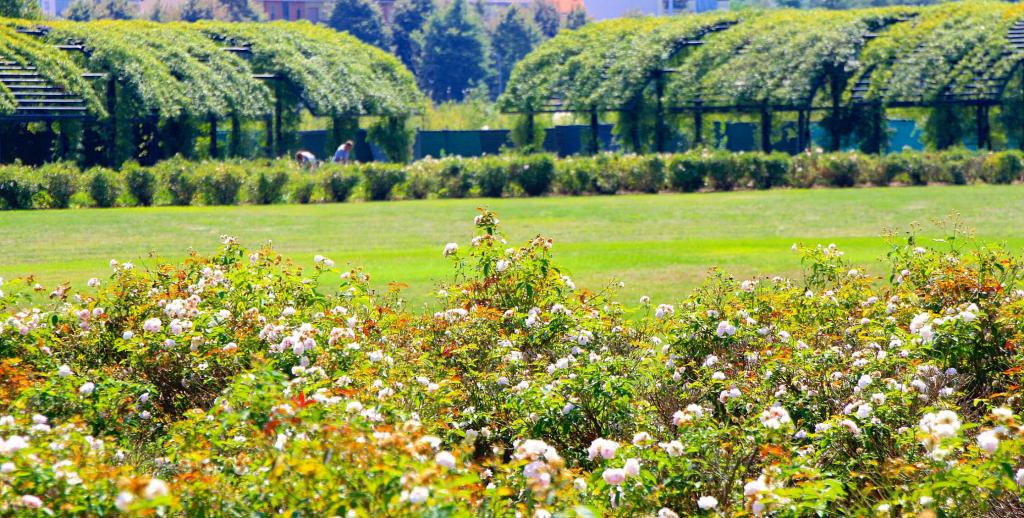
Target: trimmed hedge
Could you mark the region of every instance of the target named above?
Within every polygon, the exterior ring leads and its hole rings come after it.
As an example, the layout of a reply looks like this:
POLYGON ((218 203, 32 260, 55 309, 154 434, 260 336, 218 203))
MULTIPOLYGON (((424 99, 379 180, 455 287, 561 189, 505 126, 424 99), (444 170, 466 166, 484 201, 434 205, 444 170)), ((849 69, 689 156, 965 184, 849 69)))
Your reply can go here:
POLYGON ((212 205, 341 202, 356 198, 371 201, 401 199, 566 195, 714 191, 746 189, 833 187, 983 183, 1006 184, 1024 180, 1024 153, 1018 151, 974 152, 961 149, 938 152, 902 152, 879 157, 858 153, 831 153, 809 152, 793 156, 784 154, 740 153, 702 149, 679 154, 625 155, 611 153, 561 159, 545 154, 428 159, 406 165, 379 163, 340 165, 327 164, 310 173, 288 160, 190 162, 177 157, 146 168, 130 162, 119 171, 96 169, 82 171, 67 162, 32 168, 20 165, 0 166, 0 209, 10 209, 208 204, 212 205))

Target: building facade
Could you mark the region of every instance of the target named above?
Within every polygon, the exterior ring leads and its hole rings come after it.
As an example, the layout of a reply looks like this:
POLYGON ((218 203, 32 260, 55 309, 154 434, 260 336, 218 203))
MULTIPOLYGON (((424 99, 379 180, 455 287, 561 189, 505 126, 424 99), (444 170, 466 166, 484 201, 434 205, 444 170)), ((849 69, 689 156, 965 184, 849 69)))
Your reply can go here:
POLYGON ((326 21, 330 14, 325 11, 325 2, 322 0, 263 0, 263 7, 267 15, 267 18, 271 20, 286 20, 290 21, 303 20, 308 20, 314 23, 326 21))
POLYGON ((729 7, 729 0, 592 0, 586 0, 585 8, 590 16, 597 20, 601 20, 621 17, 636 14, 656 15, 677 14, 681 12, 703 12, 722 9, 726 11, 729 7))

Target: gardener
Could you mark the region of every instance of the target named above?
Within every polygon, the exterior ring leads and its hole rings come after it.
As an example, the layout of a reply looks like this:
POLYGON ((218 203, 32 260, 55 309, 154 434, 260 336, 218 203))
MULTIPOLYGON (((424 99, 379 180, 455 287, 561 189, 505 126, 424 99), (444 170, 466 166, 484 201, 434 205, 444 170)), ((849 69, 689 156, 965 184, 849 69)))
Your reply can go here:
POLYGON ((314 154, 307 150, 301 150, 296 153, 295 158, 298 163, 301 167, 311 169, 315 169, 317 165, 317 161, 314 154))
POLYGON ((332 161, 335 163, 348 164, 351 160, 351 152, 354 146, 353 142, 349 140, 340 145, 337 149, 332 161))

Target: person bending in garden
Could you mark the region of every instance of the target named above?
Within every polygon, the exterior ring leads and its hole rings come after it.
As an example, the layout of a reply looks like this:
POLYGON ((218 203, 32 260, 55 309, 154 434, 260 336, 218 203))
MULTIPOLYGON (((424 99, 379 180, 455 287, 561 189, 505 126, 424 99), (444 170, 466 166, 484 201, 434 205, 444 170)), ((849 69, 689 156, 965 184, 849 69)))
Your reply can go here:
POLYGON ((351 152, 354 146, 353 142, 349 140, 340 145, 337 149, 332 161, 337 164, 347 164, 351 162, 351 152))
POLYGON ((314 154, 307 150, 301 150, 296 153, 295 158, 298 163, 301 167, 310 169, 311 170, 316 168, 317 164, 317 160, 314 154))

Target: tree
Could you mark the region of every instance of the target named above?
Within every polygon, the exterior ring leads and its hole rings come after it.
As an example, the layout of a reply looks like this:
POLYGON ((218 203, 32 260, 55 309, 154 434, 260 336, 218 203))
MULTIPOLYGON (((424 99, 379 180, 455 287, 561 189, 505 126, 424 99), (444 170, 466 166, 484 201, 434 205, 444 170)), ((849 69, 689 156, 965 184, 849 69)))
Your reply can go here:
POLYGON ((496 26, 492 38, 492 54, 496 68, 497 84, 497 93, 499 94, 503 92, 513 66, 530 52, 541 39, 540 31, 534 22, 525 16, 523 12, 517 7, 513 6, 507 10, 504 16, 496 26))
POLYGON ((539 27, 544 36, 549 38, 555 36, 559 30, 561 22, 559 13, 553 4, 546 0, 535 0, 533 6, 534 16, 534 20, 539 27))
POLYGON ((454 0, 449 8, 432 16, 427 25, 424 37, 424 47, 421 77, 422 86, 438 101, 462 100, 467 90, 486 78, 488 69, 488 45, 480 20, 471 14, 465 0, 454 0))
POLYGON ((201 20, 209 20, 214 19, 214 8, 209 2, 202 0, 188 0, 182 8, 180 15, 180 20, 187 22, 195 22, 201 20))
POLYGON ((167 13, 161 1, 157 1, 150 12, 147 17, 149 20, 159 22, 166 21, 167 17, 167 13))
POLYGON ((224 9, 224 19, 227 21, 239 22, 248 21, 259 21, 264 19, 265 15, 263 9, 252 0, 218 0, 224 9))
POLYGON ((427 21, 436 11, 436 5, 433 0, 399 0, 394 7, 392 26, 393 34, 394 52, 411 71, 417 73, 422 52, 422 31, 427 21))
POLYGON ((69 6, 64 17, 74 21, 84 21, 105 19, 118 20, 125 20, 135 18, 137 14, 134 7, 125 0, 74 0, 69 6))
POLYGON ((39 4, 36 0, 0 0, 0 17, 27 19, 36 19, 41 18, 41 12, 39 4))
POLYGON ((344 31, 364 42, 386 50, 390 50, 391 42, 391 32, 384 22, 383 16, 377 2, 369 0, 337 0, 332 10, 328 25, 338 31, 344 31))
POLYGON ((576 7, 568 14, 566 22, 566 27, 573 30, 578 29, 586 25, 589 21, 586 11, 583 7, 576 7))
POLYGON ((74 0, 69 5, 65 13, 66 18, 73 21, 88 21, 92 19, 93 7, 91 3, 87 0, 74 0))

